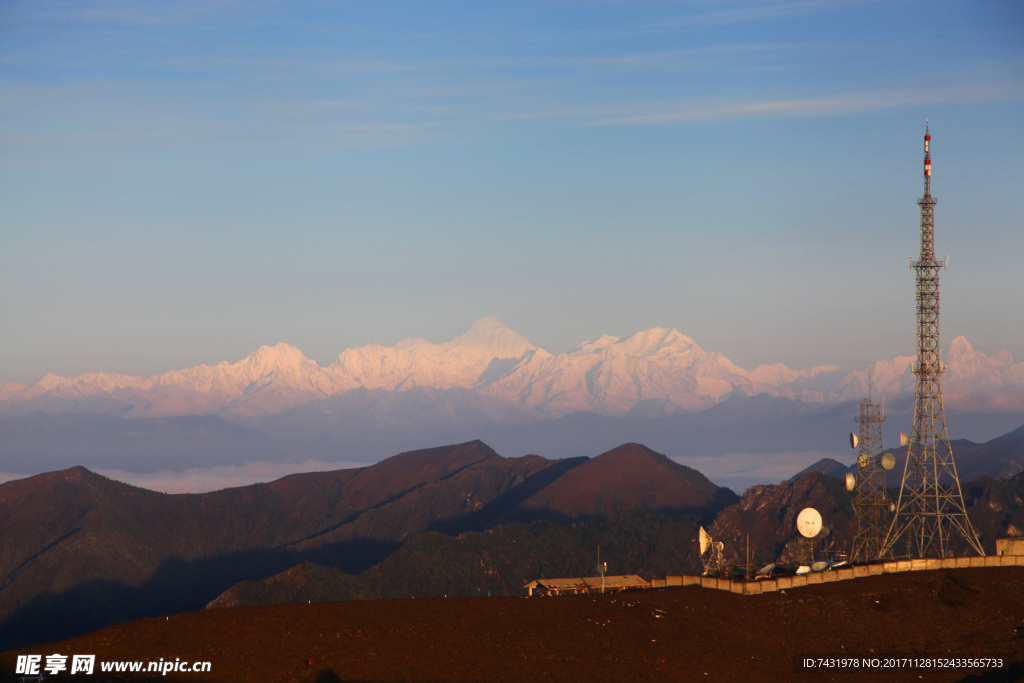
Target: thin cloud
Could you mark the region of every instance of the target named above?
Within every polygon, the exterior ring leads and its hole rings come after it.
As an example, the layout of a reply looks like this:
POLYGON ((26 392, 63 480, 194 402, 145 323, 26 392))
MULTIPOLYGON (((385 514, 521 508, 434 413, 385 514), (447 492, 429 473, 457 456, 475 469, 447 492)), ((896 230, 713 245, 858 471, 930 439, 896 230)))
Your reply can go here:
POLYGON ((662 23, 660 27, 683 28, 702 28, 754 22, 761 22, 779 19, 786 19, 829 11, 834 11, 837 7, 867 4, 878 2, 878 0, 796 0, 787 2, 768 2, 746 3, 736 7, 699 13, 662 23))
POLYGON ((840 114, 939 103, 963 103, 1021 99, 1024 95, 1024 84, 1011 82, 987 83, 932 89, 855 94, 809 98, 752 102, 684 102, 652 108, 658 111, 596 121, 596 125, 651 125, 696 122, 734 118, 796 118, 840 114))
POLYGON ((148 3, 129 2, 92 6, 75 5, 69 12, 48 12, 40 15, 43 19, 64 21, 71 20, 92 23, 115 24, 128 24, 141 26, 174 25, 188 24, 194 22, 197 18, 223 12, 227 10, 233 13, 243 11, 247 3, 242 4, 193 0, 174 2, 148 3))

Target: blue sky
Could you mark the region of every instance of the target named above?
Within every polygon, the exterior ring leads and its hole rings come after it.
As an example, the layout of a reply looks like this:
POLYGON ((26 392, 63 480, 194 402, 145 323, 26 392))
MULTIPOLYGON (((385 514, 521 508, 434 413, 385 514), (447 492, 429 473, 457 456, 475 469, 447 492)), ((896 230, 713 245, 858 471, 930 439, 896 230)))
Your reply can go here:
POLYGON ((962 334, 986 354, 1005 349, 1024 359, 1022 159, 1024 148, 1024 3, 1007 1, 567 2, 225 2, 3 2, 0 19, 0 381, 31 382, 48 372, 69 375, 100 371, 148 374, 241 358, 259 346, 286 341, 325 365, 346 347, 418 336, 444 342, 490 313, 553 353, 607 333, 621 336, 654 326, 673 327, 745 367, 778 361, 797 368, 833 362, 848 369, 914 351, 914 281, 905 259, 917 253, 923 127, 932 121, 937 253, 952 255, 942 280, 942 341, 962 334))

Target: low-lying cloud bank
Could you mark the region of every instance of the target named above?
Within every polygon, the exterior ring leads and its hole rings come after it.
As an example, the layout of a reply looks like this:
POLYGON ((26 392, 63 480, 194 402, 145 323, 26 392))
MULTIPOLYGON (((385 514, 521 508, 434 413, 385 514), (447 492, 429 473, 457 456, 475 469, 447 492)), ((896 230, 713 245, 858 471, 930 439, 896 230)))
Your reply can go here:
MULTIPOLYGON (((190 468, 182 471, 166 470, 144 473, 129 472, 117 469, 97 469, 98 474, 135 486, 165 493, 202 493, 229 488, 274 481, 290 474, 360 468, 372 463, 342 461, 334 462, 308 460, 300 463, 274 463, 262 461, 255 461, 237 465, 223 465, 199 468, 190 468)), ((23 475, 12 475, 13 479, 23 475)))
POLYGON ((680 464, 696 469, 718 485, 727 487, 741 494, 751 486, 763 484, 777 484, 784 481, 823 458, 841 459, 834 452, 818 451, 791 451, 772 453, 732 453, 720 456, 679 456, 672 459, 680 464))

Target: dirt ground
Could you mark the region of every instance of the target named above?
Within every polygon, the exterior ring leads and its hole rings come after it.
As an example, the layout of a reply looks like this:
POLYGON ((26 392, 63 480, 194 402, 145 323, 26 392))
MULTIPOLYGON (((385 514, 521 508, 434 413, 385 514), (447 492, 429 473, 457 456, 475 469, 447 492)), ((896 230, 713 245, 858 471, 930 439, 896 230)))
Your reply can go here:
POLYGON ((907 572, 805 587, 750 597, 693 587, 578 596, 386 600, 204 610, 121 624, 71 640, 0 653, 0 680, 13 680, 17 654, 96 654, 96 673, 50 680, 187 681, 248 682, 283 681, 334 683, 341 681, 918 681, 1024 681, 1024 567, 907 572), (210 661, 210 673, 124 674, 119 678, 99 672, 100 661, 161 660, 210 661), (847 668, 804 667, 804 659, 846 658, 847 668), (997 666, 946 666, 955 658, 995 659, 997 666))

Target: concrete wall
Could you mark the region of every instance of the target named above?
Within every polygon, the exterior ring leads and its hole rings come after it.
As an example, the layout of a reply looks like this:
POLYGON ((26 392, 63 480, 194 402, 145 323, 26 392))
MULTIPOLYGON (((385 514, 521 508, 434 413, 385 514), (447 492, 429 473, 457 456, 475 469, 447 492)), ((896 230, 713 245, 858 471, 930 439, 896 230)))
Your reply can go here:
POLYGON ((1005 539, 996 539, 996 556, 1014 555, 1019 556, 1024 555, 1024 538, 1009 538, 1005 539))
POLYGON ((682 576, 665 578, 667 585, 698 586, 747 595, 755 595, 828 582, 841 581, 886 573, 974 567, 1024 566, 1024 555, 995 555, 983 557, 904 560, 842 568, 834 570, 746 582, 713 577, 682 576))

